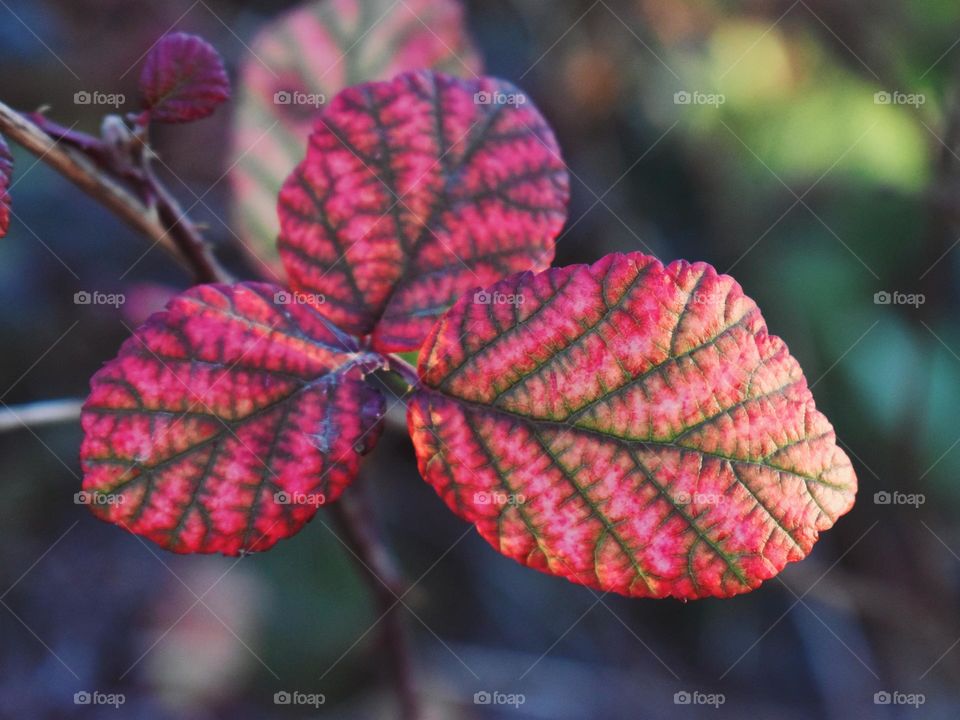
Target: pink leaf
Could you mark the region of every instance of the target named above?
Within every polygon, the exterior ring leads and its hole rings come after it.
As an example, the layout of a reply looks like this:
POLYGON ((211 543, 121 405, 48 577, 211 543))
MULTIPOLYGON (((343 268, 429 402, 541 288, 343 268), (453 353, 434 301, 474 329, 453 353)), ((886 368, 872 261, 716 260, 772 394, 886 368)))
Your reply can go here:
POLYGON ((383 363, 382 357, 362 350, 307 304, 293 303, 290 294, 270 284, 248 283, 233 286, 203 284, 177 296, 124 343, 117 357, 95 375, 82 417, 83 500, 100 517, 176 552, 223 552, 260 551, 293 534, 315 515, 318 506, 335 500, 356 475, 360 456, 375 444, 380 431, 384 397, 362 378, 383 363))
POLYGON ((163 36, 148 53, 141 73, 140 84, 147 115, 150 120, 167 123, 187 122, 203 118, 212 114, 217 106, 230 97, 230 85, 222 59, 216 50, 200 37, 184 33, 175 33, 163 36))
POLYGON ((509 83, 489 78, 467 81, 428 71, 403 74, 392 80, 353 87, 341 92, 319 119, 305 159, 286 182, 279 198, 281 232, 278 245, 293 288, 326 296, 323 311, 341 327, 359 336, 373 334, 373 347, 382 350, 416 350, 436 320, 465 290, 495 281, 516 271, 547 268, 554 255, 554 241, 565 220, 569 180, 552 131, 526 96, 509 83))
POLYGON ((781 339, 769 334, 758 309, 733 279, 702 263, 675 262, 666 267, 654 258, 638 254, 608 256, 596 263, 516 275, 482 292, 465 296, 436 324, 419 357, 421 384, 409 405, 409 421, 421 472, 454 512, 470 522, 501 553, 531 567, 590 586, 631 596, 694 598, 745 593, 807 555, 822 532, 852 507, 857 484, 849 459, 837 445, 832 426, 816 408, 803 373, 781 339))

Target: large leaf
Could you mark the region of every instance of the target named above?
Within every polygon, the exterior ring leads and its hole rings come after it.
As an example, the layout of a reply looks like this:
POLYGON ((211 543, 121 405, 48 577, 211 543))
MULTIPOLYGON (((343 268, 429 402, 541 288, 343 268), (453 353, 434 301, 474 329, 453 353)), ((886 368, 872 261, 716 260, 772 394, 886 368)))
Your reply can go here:
POLYGON ((311 138, 307 156, 285 183, 279 199, 281 226, 279 249, 293 287, 326 296, 324 311, 341 327, 359 336, 373 334, 373 347, 384 350, 417 350, 435 321, 463 292, 522 270, 547 268, 554 254, 554 240, 564 222, 569 182, 553 134, 537 110, 509 83, 488 78, 470 82, 427 71, 403 74, 391 81, 367 84, 342 91, 321 117, 311 138), (495 97, 505 102, 482 102, 495 97))
POLYGON ((229 82, 223 62, 218 53, 209 43, 197 36, 184 33, 175 33, 163 36, 147 54, 141 74, 140 83, 147 115, 150 120, 167 123, 188 122, 206 117, 213 113, 217 106, 231 96, 229 82))
POLYGON ((729 276, 719 275, 709 266, 678 261, 667 267, 644 254, 612 255, 594 264, 517 275, 492 287, 483 304, 468 294, 443 317, 424 346, 419 369, 423 382, 410 404, 409 423, 422 473, 456 514, 476 524, 479 533, 502 553, 529 566, 587 585, 632 596, 693 598, 732 595, 750 590, 808 553, 819 536, 853 505, 857 479, 826 418, 817 411, 801 370, 781 339, 768 334, 758 308, 729 276))
POLYGON ((318 505, 334 500, 356 475, 360 455, 377 441, 384 397, 362 381, 365 374, 381 364, 382 358, 363 351, 312 308, 270 284, 201 285, 175 298, 124 343, 118 356, 96 374, 81 418, 85 435, 81 451, 86 500, 97 515, 177 552, 221 552, 227 554, 267 549, 280 539, 296 533, 315 513, 318 505))
POLYGON ((4 138, 0 135, 0 237, 4 237, 8 232, 10 220, 10 202, 9 191, 13 170, 13 158, 8 146, 4 138))
POLYGON ((241 80, 235 124, 233 166, 230 176, 235 195, 234 224, 249 250, 279 275, 282 271, 274 244, 279 228, 276 211, 276 197, 284 181, 304 156, 308 136, 323 105, 344 88, 363 82, 389 79, 406 70, 431 68, 471 78, 482 69, 464 29, 458 0, 323 0, 306 4, 279 17, 259 31, 241 68, 241 80))

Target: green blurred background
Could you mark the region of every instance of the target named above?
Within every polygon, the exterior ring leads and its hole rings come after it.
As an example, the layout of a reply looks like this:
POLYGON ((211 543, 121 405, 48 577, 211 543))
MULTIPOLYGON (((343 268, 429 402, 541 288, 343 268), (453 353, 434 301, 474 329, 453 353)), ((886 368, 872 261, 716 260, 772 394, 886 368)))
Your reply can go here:
MULTIPOLYGON (((663 259, 704 260, 737 278, 803 366, 819 407, 831 420, 861 479, 858 503, 801 563, 746 597, 685 603, 603 597, 504 560, 450 513, 417 475, 409 441, 395 422, 365 466, 362 481, 407 578, 419 581, 404 610, 424 704, 431 718, 956 718, 960 712, 960 482, 960 296, 960 5, 911 1, 663 2, 644 0, 473 0, 466 2, 469 30, 491 73, 513 81, 529 93, 556 130, 573 178, 570 222, 558 245, 556 265, 593 261, 606 252, 644 250, 663 259), (674 693, 694 690, 726 696, 720 708, 675 704, 674 693), (475 691, 524 693, 521 707, 475 705, 475 691), (875 692, 923 693, 923 707, 876 704, 875 692), (922 505, 882 504, 882 492, 922 493, 922 505), (884 293, 923 294, 923 304, 880 304, 884 293)), ((77 423, 0 434, 0 716, 14 718, 109 717, 159 718, 393 717, 374 605, 326 515, 265 555, 234 559, 171 556, 95 519, 72 499, 79 486, 77 423), (317 711, 273 705, 275 691, 324 692, 327 702, 317 711), (75 691, 124 692, 122 709, 74 705, 75 691)), ((0 400, 9 405, 85 394, 89 377, 166 292, 190 281, 173 263, 64 181, 18 148, 13 227, 0 246, 0 400), (128 294, 124 309, 73 305, 74 292, 91 288, 128 294)), ((256 28, 292 3, 167 0, 8 0, 0 3, 0 100, 27 111, 48 103, 57 122, 96 133, 99 114, 69 101, 85 85, 136 95, 136 73, 116 79, 166 28, 200 33, 226 56, 233 78, 256 28)), ((208 120, 157 132, 157 149, 186 186, 170 185, 185 202, 213 187, 193 213, 216 242, 229 242, 227 166, 230 110, 208 120)))

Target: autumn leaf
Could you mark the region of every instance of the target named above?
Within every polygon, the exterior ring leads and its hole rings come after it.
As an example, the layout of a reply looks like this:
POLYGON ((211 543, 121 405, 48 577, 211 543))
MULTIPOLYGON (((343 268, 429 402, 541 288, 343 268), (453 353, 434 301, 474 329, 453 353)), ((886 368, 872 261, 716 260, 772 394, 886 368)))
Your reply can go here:
POLYGON ((404 71, 429 68, 471 78, 481 71, 482 65, 466 34, 458 0, 323 0, 302 5, 266 25, 255 37, 241 67, 230 177, 235 196, 233 224, 249 250, 279 276, 282 272, 275 244, 279 228, 275 202, 282 183, 304 157, 307 139, 320 112, 341 89, 363 82, 389 79, 404 71))
POLYGON ((166 123, 176 123, 192 121, 211 115, 219 104, 228 99, 230 95, 229 81, 220 55, 212 46, 200 37, 184 33, 174 33, 162 37, 147 54, 140 78, 140 87, 144 97, 145 115, 149 120, 166 123))
POLYGON ((638 254, 608 256, 597 263, 515 275, 483 291, 465 296, 436 324, 419 358, 421 380, 409 407, 409 421, 421 472, 454 512, 470 522, 501 553, 531 567, 593 587, 630 596, 694 598, 744 593, 808 554, 821 532, 853 505, 857 479, 826 418, 817 410, 801 369, 782 340, 769 334, 759 311, 734 280, 701 263, 676 262, 666 267, 653 258, 638 254))
POLYGON ((118 356, 95 375, 81 416, 85 435, 81 450, 84 477, 82 498, 98 516, 177 552, 220 552, 226 554, 264 550, 297 531, 312 518, 319 506, 335 500, 357 473, 360 456, 376 443, 384 408, 383 396, 363 381, 365 375, 382 365, 382 357, 364 351, 309 305, 269 284, 200 285, 172 299, 166 311, 156 314, 123 345, 118 356))
POLYGON ((342 91, 319 120, 304 160, 285 183, 279 198, 281 229, 278 246, 293 289, 325 295, 323 310, 338 326, 358 336, 371 335, 374 349, 394 351, 418 349, 436 319, 464 292, 522 270, 547 268, 554 255, 554 240, 565 220, 569 180, 552 131, 526 96, 509 83, 489 78, 469 82, 429 71, 402 74, 389 82, 370 83, 342 91))

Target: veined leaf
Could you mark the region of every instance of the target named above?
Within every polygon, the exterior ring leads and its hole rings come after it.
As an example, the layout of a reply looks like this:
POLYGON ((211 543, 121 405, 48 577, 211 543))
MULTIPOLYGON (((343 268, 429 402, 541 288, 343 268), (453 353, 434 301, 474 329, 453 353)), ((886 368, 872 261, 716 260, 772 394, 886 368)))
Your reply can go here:
POLYGON ((229 81, 220 55, 209 43, 197 36, 184 33, 174 33, 162 37, 146 56, 140 79, 140 86, 144 96, 144 106, 150 120, 167 123, 188 122, 206 117, 213 113, 218 105, 230 97, 229 81))
POLYGON ((321 110, 341 89, 367 81, 386 80, 408 70, 430 68, 471 78, 483 67, 464 30, 461 9, 457 0, 325 0, 307 3, 265 26, 251 43, 252 51, 241 67, 241 80, 235 124, 234 166, 230 174, 235 196, 234 223, 251 253, 281 275, 275 241, 279 228, 275 201, 283 182, 304 157, 307 139, 321 110))
POLYGON ((166 310, 151 317, 91 381, 92 390, 81 415, 85 436, 81 450, 84 498, 97 515, 176 552, 220 552, 226 554, 263 550, 297 531, 313 517, 319 505, 335 500, 356 475, 360 455, 377 442, 384 397, 363 381, 365 374, 382 365, 382 357, 366 352, 307 304, 291 303, 291 295, 269 284, 200 285, 173 299, 166 310))
POLYGON ((857 478, 827 419, 817 411, 801 369, 780 338, 769 335, 759 310, 731 277, 717 274, 709 265, 679 261, 668 266, 640 253, 609 256, 591 266, 575 266, 513 276, 484 292, 465 296, 436 324, 420 355, 421 384, 409 405, 409 423, 422 473, 455 513, 467 520, 500 552, 526 565, 586 585, 631 596, 692 598, 733 595, 748 591, 808 554, 819 535, 853 506, 857 478))
POLYGON ((320 118, 311 138, 307 156, 285 183, 279 199, 281 226, 279 249, 293 288, 326 296, 323 310, 337 325, 358 336, 372 335, 373 348, 393 351, 418 349, 436 319, 464 292, 522 270, 547 268, 554 254, 554 240, 565 219, 569 180, 553 134, 540 114, 517 88, 500 80, 463 81, 427 70, 343 90, 320 118))

